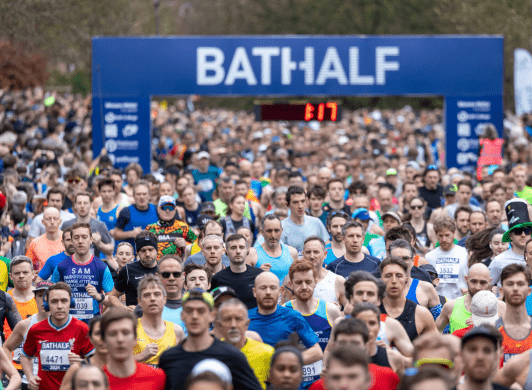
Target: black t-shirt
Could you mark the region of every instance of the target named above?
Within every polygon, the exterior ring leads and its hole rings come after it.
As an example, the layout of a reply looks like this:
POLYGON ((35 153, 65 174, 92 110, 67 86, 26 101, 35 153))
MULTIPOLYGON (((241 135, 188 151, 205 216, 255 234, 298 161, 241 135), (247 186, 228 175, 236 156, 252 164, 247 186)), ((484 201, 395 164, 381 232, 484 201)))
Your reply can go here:
POLYGON ((212 277, 211 286, 212 289, 222 286, 225 286, 233 288, 237 294, 239 299, 250 309, 257 307, 257 303, 252 290, 256 276, 264 271, 257 267, 246 265, 247 269, 244 273, 235 273, 228 267, 217 273, 212 277))
POLYGON ((224 363, 230 369, 232 377, 234 390, 263 390, 260 385, 244 354, 233 346, 229 344, 213 338, 214 340, 213 344, 205 350, 198 352, 188 352, 184 350, 182 344, 178 345, 167 350, 160 356, 159 363, 159 368, 163 369, 166 375, 166 390, 179 390, 184 389, 185 381, 195 365, 199 362, 205 359, 214 359, 224 363))
POLYGON ((157 270, 157 267, 149 268, 145 267, 140 261, 135 261, 135 262, 127 264, 118 272, 117 279, 115 282, 115 289, 126 294, 126 305, 138 305, 137 294, 137 288, 141 278, 147 274, 155 274, 157 270))
POLYGON ((430 209, 435 209, 441 207, 441 199, 443 195, 443 187, 439 185, 435 190, 430 190, 425 187, 422 187, 418 189, 420 197, 424 199, 427 203, 430 209))

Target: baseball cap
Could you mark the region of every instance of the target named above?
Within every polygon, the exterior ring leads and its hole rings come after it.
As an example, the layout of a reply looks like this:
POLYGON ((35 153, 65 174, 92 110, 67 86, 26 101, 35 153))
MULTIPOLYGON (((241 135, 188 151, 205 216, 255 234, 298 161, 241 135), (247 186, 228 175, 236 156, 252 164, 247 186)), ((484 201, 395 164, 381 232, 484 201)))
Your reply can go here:
POLYGON ((174 165, 170 165, 172 166, 167 167, 164 172, 166 174, 170 174, 174 175, 179 176, 179 168, 178 168, 174 165))
POLYGON ((199 288, 194 288, 189 291, 185 292, 183 295, 182 301, 183 305, 187 302, 193 300, 197 300, 202 301, 208 305, 211 310, 214 308, 214 301, 212 296, 209 292, 205 292, 205 291, 199 288))
POLYGON ((383 220, 388 216, 390 216, 398 221, 399 225, 400 224, 402 223, 401 219, 397 213, 390 211, 381 215, 381 219, 383 220))
POLYGON ((220 286, 212 290, 211 294, 212 294, 215 303, 220 298, 224 295, 230 295, 234 297, 234 298, 238 298, 237 294, 236 293, 231 287, 224 286, 220 286))
POLYGON ((484 324, 485 325, 475 326, 470 330, 466 332, 462 339, 461 347, 464 348, 465 344, 472 339, 478 337, 482 337, 487 338, 493 342, 497 349, 502 342, 503 338, 500 332, 492 325, 484 324))
POLYGON ((498 313, 498 298, 490 291, 484 290, 482 291, 478 291, 473 297, 471 301, 471 308, 472 318, 474 326, 478 326, 486 324, 494 325, 495 321, 499 318, 498 313))
POLYGON ((176 206, 175 200, 172 196, 166 195, 162 196, 161 196, 159 200, 158 207, 161 207, 165 205, 171 205, 176 206))
POLYGON ((228 367, 223 363, 218 360, 214 359, 206 359, 197 363, 193 368, 191 372, 191 376, 195 377, 201 374, 208 372, 215 374, 220 380, 227 384, 232 384, 232 378, 231 373, 228 367))
POLYGON ((450 184, 446 186, 445 185, 443 193, 445 195, 443 196, 451 195, 455 195, 457 191, 457 186, 453 184, 450 184))
POLYGON ((201 231, 203 229, 207 222, 214 220, 210 215, 204 214, 200 214, 196 219, 195 223, 201 231))
POLYGON ((386 172, 386 176, 396 176, 397 174, 397 170, 393 168, 388 168, 386 172))
POLYGON ((278 136, 273 136, 271 139, 271 143, 279 143, 280 141, 280 137, 278 136))
POLYGON ((46 281, 40 281, 35 284, 35 286, 32 291, 33 291, 34 293, 38 291, 49 290, 47 289, 53 285, 53 283, 49 281, 48 281, 44 280, 46 281))
POLYGON ((439 277, 437 272, 433 265, 429 264, 423 264, 418 267, 428 272, 431 278, 431 280, 433 280, 439 277))
POLYGON ((358 219, 365 221, 365 220, 369 220, 370 218, 369 212, 364 208, 359 208, 355 210, 354 210, 352 214, 352 218, 355 219, 355 218, 358 219))
POLYGON ((206 201, 201 204, 201 208, 200 211, 201 213, 210 212, 215 212, 216 210, 214 203, 210 201, 206 201))
POLYGON ((420 169, 420 164, 415 161, 409 161, 406 165, 406 167, 410 167, 416 170, 417 171, 421 170, 420 169))
POLYGON ((197 154, 197 159, 200 160, 206 158, 206 159, 210 159, 210 157, 209 153, 205 151, 202 151, 197 154))

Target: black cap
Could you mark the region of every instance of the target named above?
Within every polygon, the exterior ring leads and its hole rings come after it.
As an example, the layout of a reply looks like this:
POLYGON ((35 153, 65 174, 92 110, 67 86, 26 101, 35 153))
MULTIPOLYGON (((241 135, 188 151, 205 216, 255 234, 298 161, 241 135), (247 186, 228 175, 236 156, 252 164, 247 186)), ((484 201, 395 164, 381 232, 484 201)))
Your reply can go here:
POLYGON ((224 295, 230 295, 234 297, 234 298, 238 298, 238 297, 235 291, 230 287, 224 286, 220 286, 211 291, 215 304, 217 300, 224 295))
POLYGON ((424 265, 420 265, 419 268, 424 270, 428 272, 431 277, 432 280, 434 280, 434 278, 438 278, 439 277, 437 272, 433 265, 429 264, 422 264, 424 265))
POLYGON ((501 334, 494 326, 490 325, 482 325, 477 327, 473 327, 472 329, 465 333, 462 339, 462 343, 461 346, 463 350, 465 344, 472 339, 478 337, 483 337, 491 340, 495 345, 497 349, 502 343, 503 338, 501 334))
POLYGON ((164 170, 164 174, 170 174, 178 176, 180 175, 180 171, 179 168, 173 165, 171 165, 164 170))
POLYGON ((196 219, 195 223, 201 231, 207 223, 208 222, 214 220, 210 215, 204 214, 200 214, 196 219))
POLYGON ((450 184, 446 186, 445 185, 443 193, 445 195, 443 196, 452 195, 456 195, 457 190, 457 186, 453 184, 450 184))

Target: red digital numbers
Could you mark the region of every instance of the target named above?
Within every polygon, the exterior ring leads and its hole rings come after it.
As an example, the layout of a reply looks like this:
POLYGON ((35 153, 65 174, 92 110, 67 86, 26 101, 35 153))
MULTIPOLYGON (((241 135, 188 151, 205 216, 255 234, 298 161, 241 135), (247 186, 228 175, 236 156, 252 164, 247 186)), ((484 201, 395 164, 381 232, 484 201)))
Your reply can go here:
POLYGON ((304 120, 307 121, 315 120, 320 121, 328 120, 331 121, 337 121, 338 106, 336 102, 328 102, 326 103, 321 103, 317 104, 307 103, 305 106, 305 111, 304 120))

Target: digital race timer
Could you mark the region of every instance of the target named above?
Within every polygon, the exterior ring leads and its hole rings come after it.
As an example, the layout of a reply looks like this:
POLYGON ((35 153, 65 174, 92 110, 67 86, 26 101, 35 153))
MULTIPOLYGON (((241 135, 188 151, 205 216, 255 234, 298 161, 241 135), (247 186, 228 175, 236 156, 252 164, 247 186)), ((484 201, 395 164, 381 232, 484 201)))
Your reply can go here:
POLYGON ((339 121, 341 118, 341 106, 339 106, 337 102, 322 102, 320 103, 299 103, 291 104, 287 103, 257 104, 254 106, 256 119, 258 121, 339 121))

